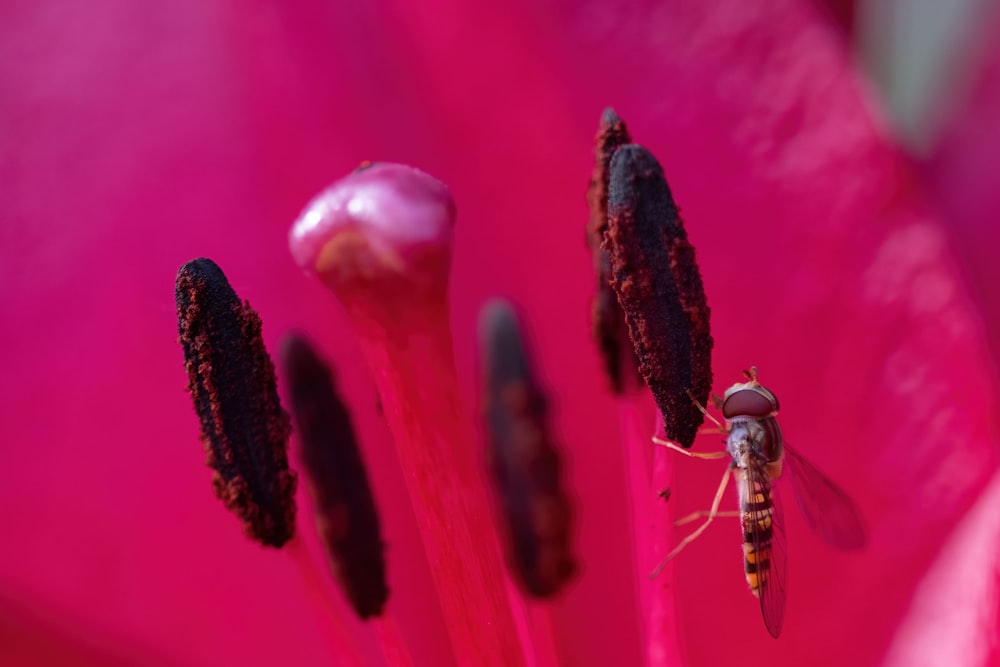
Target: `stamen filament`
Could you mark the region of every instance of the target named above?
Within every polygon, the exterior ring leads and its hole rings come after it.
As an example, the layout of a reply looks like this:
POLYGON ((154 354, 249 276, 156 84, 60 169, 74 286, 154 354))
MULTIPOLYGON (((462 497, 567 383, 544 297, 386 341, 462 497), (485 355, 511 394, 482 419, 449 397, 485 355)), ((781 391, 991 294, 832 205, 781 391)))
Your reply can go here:
POLYGON ((652 551, 652 534, 648 531, 652 520, 651 488, 652 452, 645 434, 642 403, 649 401, 647 392, 632 391, 618 397, 617 402, 619 426, 623 451, 630 515, 632 538, 631 544, 633 569, 631 573, 639 614, 643 643, 648 645, 650 638, 649 618, 653 591, 641 569, 652 551))
POLYGON ((308 597, 317 615, 324 623, 324 636, 327 640, 331 656, 337 660, 337 664, 347 667, 367 667, 368 663, 364 659, 355 638, 348 632, 343 615, 334 605, 328 593, 328 578, 319 568, 306 547, 297 535, 284 544, 284 551, 290 555, 298 570, 308 597))
POLYGON ((536 603, 528 600, 527 605, 528 620, 531 627, 531 635, 533 643, 535 660, 534 667, 559 667, 560 663, 553 626, 551 606, 547 603, 536 603))
MULTIPOLYGON (((619 398, 618 413, 627 470, 632 524, 634 562, 636 566, 632 573, 636 588, 643 628, 642 637, 644 642, 647 667, 665 667, 682 664, 676 610, 676 593, 673 564, 669 562, 663 567, 657 579, 651 582, 644 570, 645 564, 660 562, 667 549, 674 542, 673 505, 664 501, 657 490, 673 486, 673 455, 664 448, 650 447, 646 415, 654 413, 649 395, 644 392, 633 392, 619 398)), ((657 413, 656 422, 662 425, 662 417, 657 413)))
POLYGON ((406 643, 395 621, 391 609, 387 609, 383 614, 372 622, 372 626, 380 644, 386 665, 390 667, 413 667, 413 661, 406 643))
MULTIPOLYGON (((677 617, 676 592, 674 565, 672 561, 665 564, 655 580, 646 582, 652 591, 648 614, 647 667, 665 667, 684 664, 682 648, 679 641, 679 626, 677 617)), ((661 502, 653 508, 651 525, 652 547, 646 562, 661 562, 674 540, 673 512, 672 503, 661 502)), ((663 448, 654 448, 652 467, 653 489, 672 484, 674 474, 674 455, 663 448)))

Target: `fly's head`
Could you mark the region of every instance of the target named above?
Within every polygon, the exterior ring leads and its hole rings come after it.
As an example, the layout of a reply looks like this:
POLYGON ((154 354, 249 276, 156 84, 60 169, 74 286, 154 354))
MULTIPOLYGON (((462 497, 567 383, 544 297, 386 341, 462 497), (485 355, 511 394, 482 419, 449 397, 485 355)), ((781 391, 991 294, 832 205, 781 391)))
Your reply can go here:
POLYGON ((726 390, 718 405, 727 421, 740 417, 747 417, 760 419, 777 415, 780 406, 777 398, 773 393, 758 382, 756 368, 744 372, 749 382, 735 384, 726 390))
POLYGON ((752 458, 757 462, 770 462, 780 458, 781 448, 781 435, 775 417, 778 413, 779 405, 778 399, 773 393, 758 382, 756 367, 744 372, 746 382, 733 384, 721 397, 715 395, 715 406, 722 412, 728 426, 727 450, 740 467, 745 467, 752 458))

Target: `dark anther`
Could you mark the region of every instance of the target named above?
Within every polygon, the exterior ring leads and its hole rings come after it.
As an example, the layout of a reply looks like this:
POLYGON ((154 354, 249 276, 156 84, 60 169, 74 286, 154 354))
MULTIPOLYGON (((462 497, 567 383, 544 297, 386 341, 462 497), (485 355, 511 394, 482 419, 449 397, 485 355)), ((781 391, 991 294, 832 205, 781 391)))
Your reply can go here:
POLYGON ((487 428, 489 466, 497 489, 508 545, 508 559, 515 577, 530 594, 539 597, 551 596, 560 590, 573 574, 575 567, 570 548, 571 506, 561 483, 560 458, 548 429, 546 400, 535 380, 516 316, 508 304, 498 301, 485 306, 479 318, 484 360, 485 390, 484 408, 487 428))
POLYGON ((691 396, 704 406, 711 387, 711 352, 713 343, 709 328, 709 311, 694 254, 659 164, 647 150, 637 145, 626 145, 617 150, 612 158, 608 209, 609 223, 603 246, 609 254, 612 270, 612 284, 622 307, 639 363, 639 372, 646 381, 663 416, 667 438, 689 448, 704 417, 691 396))
POLYGON ((176 301, 178 312, 180 340, 184 352, 190 392, 199 418, 209 466, 214 469, 213 490, 228 509, 239 517, 248 536, 266 545, 280 547, 294 534, 296 475, 288 467, 287 446, 291 421, 280 405, 273 364, 262 340, 260 318, 248 303, 240 300, 217 265, 209 259, 201 258, 187 263, 179 269, 176 281, 176 301))
POLYGON ((329 367, 322 361, 305 338, 290 335, 283 343, 281 356, 283 371, 288 383, 291 406, 301 448, 302 462, 309 487, 316 504, 317 526, 334 574, 360 618, 381 615, 388 596, 380 524, 369 482, 347 408, 336 391, 329 367))
POLYGON ((625 123, 612 109, 608 108, 603 112, 595 142, 595 166, 587 193, 587 199, 590 215, 587 231, 588 243, 591 249, 597 286, 592 306, 592 328, 613 392, 620 394, 631 384, 638 383, 637 363, 622 311, 615 293, 610 284, 611 268, 607 252, 602 249, 602 240, 608 225, 608 197, 611 159, 615 151, 620 147, 631 142, 625 123))

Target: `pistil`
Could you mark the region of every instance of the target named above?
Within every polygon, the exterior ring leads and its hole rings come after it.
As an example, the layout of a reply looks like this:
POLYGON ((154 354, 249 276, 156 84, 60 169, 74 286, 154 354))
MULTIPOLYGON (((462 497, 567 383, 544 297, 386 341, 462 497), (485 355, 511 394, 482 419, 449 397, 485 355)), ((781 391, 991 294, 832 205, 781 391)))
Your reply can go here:
POLYGON ((290 231, 291 254, 306 271, 315 274, 338 297, 360 337, 403 468, 458 664, 521 666, 525 661, 506 591, 497 541, 491 528, 483 481, 473 456, 474 434, 462 411, 454 363, 447 296, 454 203, 445 185, 412 167, 382 163, 351 174, 322 193, 307 208, 290 231))

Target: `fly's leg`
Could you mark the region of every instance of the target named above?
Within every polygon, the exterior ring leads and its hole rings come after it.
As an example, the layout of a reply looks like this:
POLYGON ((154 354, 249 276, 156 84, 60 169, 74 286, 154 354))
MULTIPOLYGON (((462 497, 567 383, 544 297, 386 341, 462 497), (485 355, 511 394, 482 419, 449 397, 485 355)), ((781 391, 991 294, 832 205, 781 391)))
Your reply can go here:
MULTIPOLYGON (((698 434, 706 434, 727 435, 730 431, 726 426, 709 413, 706 409, 694 396, 689 389, 687 393, 695 406, 703 415, 706 418, 716 425, 716 429, 699 429, 698 434)), ((652 440, 654 443, 668 448, 694 458, 711 459, 718 459, 725 458, 729 456, 727 452, 706 454, 687 451, 668 441, 653 436, 652 440)))
MULTIPOLYGON (((674 526, 678 527, 692 522, 699 518, 705 517, 710 515, 710 510, 700 510, 692 513, 680 519, 674 521, 674 526)), ((715 517, 718 518, 727 518, 738 517, 742 514, 737 510, 725 511, 716 512, 715 517)))
POLYGON ((730 456, 728 452, 694 452, 684 449, 669 441, 658 438, 654 436, 652 439, 653 443, 660 445, 672 450, 693 458, 706 459, 719 459, 726 458, 730 456))
POLYGON ((699 537, 708 527, 719 513, 719 508, 733 468, 733 466, 729 466, 726 470, 719 486, 711 507, 704 523, 680 542, 657 566, 650 574, 648 578, 652 579, 659 575, 665 565, 676 556, 689 544, 699 537))

